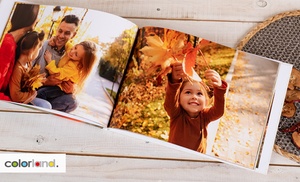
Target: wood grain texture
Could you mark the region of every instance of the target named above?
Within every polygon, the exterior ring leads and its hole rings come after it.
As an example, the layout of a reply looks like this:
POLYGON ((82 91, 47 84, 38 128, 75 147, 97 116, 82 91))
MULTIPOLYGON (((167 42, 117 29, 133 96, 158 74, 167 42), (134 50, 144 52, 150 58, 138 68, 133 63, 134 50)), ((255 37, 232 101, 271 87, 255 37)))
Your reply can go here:
MULTIPOLYGON (((102 129, 94 126, 72 120, 49 114, 39 113, 28 113, 23 111, 19 113, 14 113, 13 120, 11 112, 0 112, 0 135, 1 151, 45 153, 65 153, 74 156, 88 156, 93 157, 118 158, 123 158, 135 160, 137 159, 154 160, 171 161, 184 162, 196 162, 200 163, 204 162, 214 164, 219 162, 199 155, 193 152, 183 152, 174 148, 165 146, 159 142, 153 142, 145 137, 135 138, 125 134, 111 130, 102 129)), ((273 154, 276 158, 271 161, 271 166, 280 168, 287 166, 300 167, 300 165, 275 153, 273 154)), ((232 168, 237 168, 232 166, 232 168)))
MULTIPOLYGON (((190 153, 185 153, 176 148, 162 146, 160 143, 150 142, 144 139, 137 139, 120 133, 48 114, 6 103, 0 102, 0 151, 4 153, 11 152, 31 152, 46 153, 50 152, 67 153, 67 173, 63 174, 0 174, 0 178, 6 181, 36 181, 40 180, 47 181, 169 181, 281 181, 298 181, 300 177, 299 171, 300 165, 273 152, 271 163, 268 175, 262 175, 222 163, 190 153)), ((235 47, 244 36, 258 23, 279 13, 300 9, 300 0, 265 0, 246 0, 242 1, 234 0, 189 0, 185 1, 173 0, 155 0, 151 1, 139 0, 88 0, 84 1, 76 0, 32 0, 32 2, 42 4, 69 5, 100 10, 118 15, 128 19, 140 26, 159 26, 173 29, 188 33, 208 39, 230 47, 235 47), (267 5, 263 6, 265 1, 267 5)))
POLYGON ((111 182, 120 181, 171 181, 197 181, 201 182, 214 181, 242 181, 247 182, 256 181, 265 182, 270 181, 274 182, 291 181, 295 181, 299 180, 299 168, 292 166, 287 166, 281 167, 275 166, 271 166, 268 175, 264 175, 231 166, 221 163, 202 162, 178 161, 143 159, 118 158, 87 156, 67 155, 66 163, 67 167, 67 172, 62 174, 51 174, 47 173, 39 174, 0 174, 2 179, 10 179, 7 181, 17 181, 21 179, 24 181, 35 181, 39 179, 47 181, 83 181, 87 182, 92 181, 113 181, 111 182))
POLYGON ((234 48, 237 44, 246 34, 250 29, 256 25, 256 23, 252 23, 246 22, 243 23, 239 22, 222 22, 204 21, 182 20, 159 20, 149 19, 145 20, 141 19, 128 19, 141 27, 146 26, 152 26, 163 27, 172 29, 187 33, 216 42, 223 45, 234 48))
POLYGON ((152 142, 151 138, 145 137, 142 139, 137 139, 131 136, 125 135, 119 132, 104 129, 84 123, 82 123, 49 114, 16 113, 14 113, 13 118, 10 122, 7 122, 12 115, 8 112, 0 112, 0 128, 1 134, 0 141, 2 150, 17 151, 51 152, 60 153, 78 154, 83 155, 108 156, 144 158, 179 159, 205 161, 209 160, 209 159, 199 156, 197 152, 184 153, 172 148, 173 145, 170 144, 170 148, 164 147, 160 147, 163 145, 158 140, 152 142), (21 128, 21 130, 13 129, 14 128, 21 128))
MULTIPOLYGON (((150 1, 140 0, 100 0, 102 1, 94 0, 81 1, 79 0, 75 0, 71 2, 74 6, 100 10, 118 15, 127 18, 156 19, 181 20, 225 21, 236 22, 257 22, 262 21, 269 17, 284 11, 288 11, 295 10, 300 7, 300 2, 296 0, 276 0, 278 1, 270 0, 245 0, 241 1, 237 0, 229 0, 225 1, 221 0, 187 0, 183 1, 177 0, 154 0, 150 1)), ((64 1, 58 0, 46 1, 48 0, 32 0, 32 2, 47 4, 67 5, 72 1, 65 0, 64 1)))
MULTIPOLYGON (((300 7, 300 1, 294 0, 287 1, 283 0, 274 1, 268 0, 243 0, 245 1, 231 0, 226 1, 218 0, 208 0, 194 1, 196 0, 181 1, 177 0, 173 1, 167 1, 155 0, 150 2, 142 0, 132 1, 134 0, 124 1, 120 0, 114 1, 107 0, 103 1, 92 0, 86 1, 72 1, 72 6, 81 7, 99 10, 120 16, 130 20, 140 26, 159 26, 173 29, 193 34, 230 47, 235 47, 240 40, 248 33, 248 31, 258 23, 279 13, 289 11, 295 10, 300 7), (266 2, 267 6, 263 6, 264 2, 266 2)), ((70 1, 66 0, 62 1, 54 0, 50 4, 65 5, 70 5, 70 1)), ((50 1, 44 0, 32 0, 32 2, 43 4, 49 4, 50 1)))

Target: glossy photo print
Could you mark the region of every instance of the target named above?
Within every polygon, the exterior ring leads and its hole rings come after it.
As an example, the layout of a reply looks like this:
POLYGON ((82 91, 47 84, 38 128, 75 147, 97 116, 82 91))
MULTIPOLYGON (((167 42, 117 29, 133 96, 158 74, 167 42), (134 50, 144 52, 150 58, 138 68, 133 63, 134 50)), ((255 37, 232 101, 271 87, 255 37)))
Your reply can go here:
POLYGON ((157 27, 146 27, 140 29, 137 45, 127 71, 109 127, 119 128, 148 136, 206 154, 237 165, 252 169, 256 167, 272 104, 279 63, 260 57, 233 49, 202 38, 193 36, 176 31, 157 27))

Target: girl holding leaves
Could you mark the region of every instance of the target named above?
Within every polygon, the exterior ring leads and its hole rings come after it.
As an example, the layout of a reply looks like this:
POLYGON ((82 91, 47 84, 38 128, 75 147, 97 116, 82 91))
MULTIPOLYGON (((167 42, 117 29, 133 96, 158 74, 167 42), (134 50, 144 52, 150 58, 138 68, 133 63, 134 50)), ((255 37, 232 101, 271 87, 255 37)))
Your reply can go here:
POLYGON ((31 104, 46 108, 51 109, 51 104, 47 101, 42 99, 36 98, 37 93, 36 89, 41 86, 44 79, 44 75, 39 74, 39 68, 31 68, 31 63, 37 56, 41 47, 44 37, 44 32, 39 32, 33 31, 24 35, 21 39, 18 47, 20 54, 15 64, 12 75, 9 85, 10 94, 12 101, 23 103, 31 103, 31 104))
POLYGON ((225 100, 225 95, 227 87, 227 83, 221 80, 220 76, 215 70, 211 70, 203 54, 200 49, 201 43, 207 41, 198 37, 196 46, 189 41, 186 34, 171 30, 165 29, 163 36, 153 35, 146 37, 147 45, 139 50, 147 57, 147 60, 151 65, 147 72, 155 71, 159 66, 160 70, 157 77, 157 83, 163 76, 168 75, 168 82, 166 88, 166 94, 164 106, 165 109, 170 118, 170 123, 169 142, 185 147, 189 149, 196 150, 202 153, 206 153, 207 137, 207 127, 209 123, 220 118, 224 114, 225 100), (213 106, 209 106, 209 99, 207 91, 207 87, 193 68, 195 66, 198 53, 198 50, 200 52, 202 57, 207 68, 204 75, 214 89, 214 101, 213 106))
POLYGON ((169 142, 194 150, 204 153, 206 152, 207 138, 207 127, 210 122, 218 119, 224 114, 226 87, 227 89, 227 83, 221 80, 220 75, 214 70, 208 69, 205 73, 206 78, 214 89, 214 102, 213 106, 208 107, 208 96, 205 83, 202 81, 196 81, 184 73, 182 62, 177 62, 171 65, 172 71, 168 76, 168 83, 166 89, 166 96, 164 106, 170 118, 170 125, 169 142))

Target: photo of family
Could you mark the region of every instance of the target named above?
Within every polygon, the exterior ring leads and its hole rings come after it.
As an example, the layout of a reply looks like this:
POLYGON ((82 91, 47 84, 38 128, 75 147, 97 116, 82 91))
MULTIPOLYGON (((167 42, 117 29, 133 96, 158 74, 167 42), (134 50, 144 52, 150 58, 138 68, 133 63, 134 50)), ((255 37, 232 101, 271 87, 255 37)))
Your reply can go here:
POLYGON ((116 92, 117 92, 137 30, 136 25, 119 17, 105 13, 81 8, 39 5, 20 3, 16 3, 2 36, 0 51, 0 72, 0 99, 20 103, 36 106, 47 109, 55 110, 80 116, 94 121, 105 126, 108 122, 113 106, 116 92), (123 55, 115 55, 121 49, 123 55), (114 73, 106 74, 110 70, 114 70, 114 73), (114 60, 117 56, 119 60, 114 60))

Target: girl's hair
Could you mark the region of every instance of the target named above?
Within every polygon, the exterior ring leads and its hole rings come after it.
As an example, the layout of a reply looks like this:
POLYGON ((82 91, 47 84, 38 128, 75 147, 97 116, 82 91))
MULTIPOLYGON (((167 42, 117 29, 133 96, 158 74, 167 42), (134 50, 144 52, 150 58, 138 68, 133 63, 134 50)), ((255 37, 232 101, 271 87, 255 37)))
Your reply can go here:
POLYGON ((205 98, 206 102, 204 103, 206 103, 205 107, 207 107, 209 105, 210 101, 210 99, 208 93, 206 84, 202 81, 198 82, 199 81, 184 80, 180 88, 180 92, 179 94, 181 93, 184 87, 187 83, 198 84, 200 87, 200 89, 205 98))
POLYGON ((40 6, 39 5, 27 4, 17 4, 16 6, 10 22, 11 22, 11 27, 9 31, 7 32, 10 32, 23 28, 27 27, 32 26, 35 22, 37 18, 40 6))
POLYGON ((39 34, 37 31, 32 31, 27 33, 22 37, 18 43, 16 54, 16 60, 18 60, 19 56, 22 54, 28 54, 29 51, 33 48, 34 48, 39 45, 40 42, 43 41, 45 35, 43 31, 42 30, 39 34))
POLYGON ((82 86, 83 88, 84 82, 91 72, 94 65, 97 61, 97 48, 96 44, 90 41, 82 41, 84 42, 80 42, 79 45, 82 45, 84 49, 85 53, 84 56, 81 61, 79 65, 78 63, 78 68, 80 71, 80 79, 78 83, 78 85, 81 90, 82 86))

